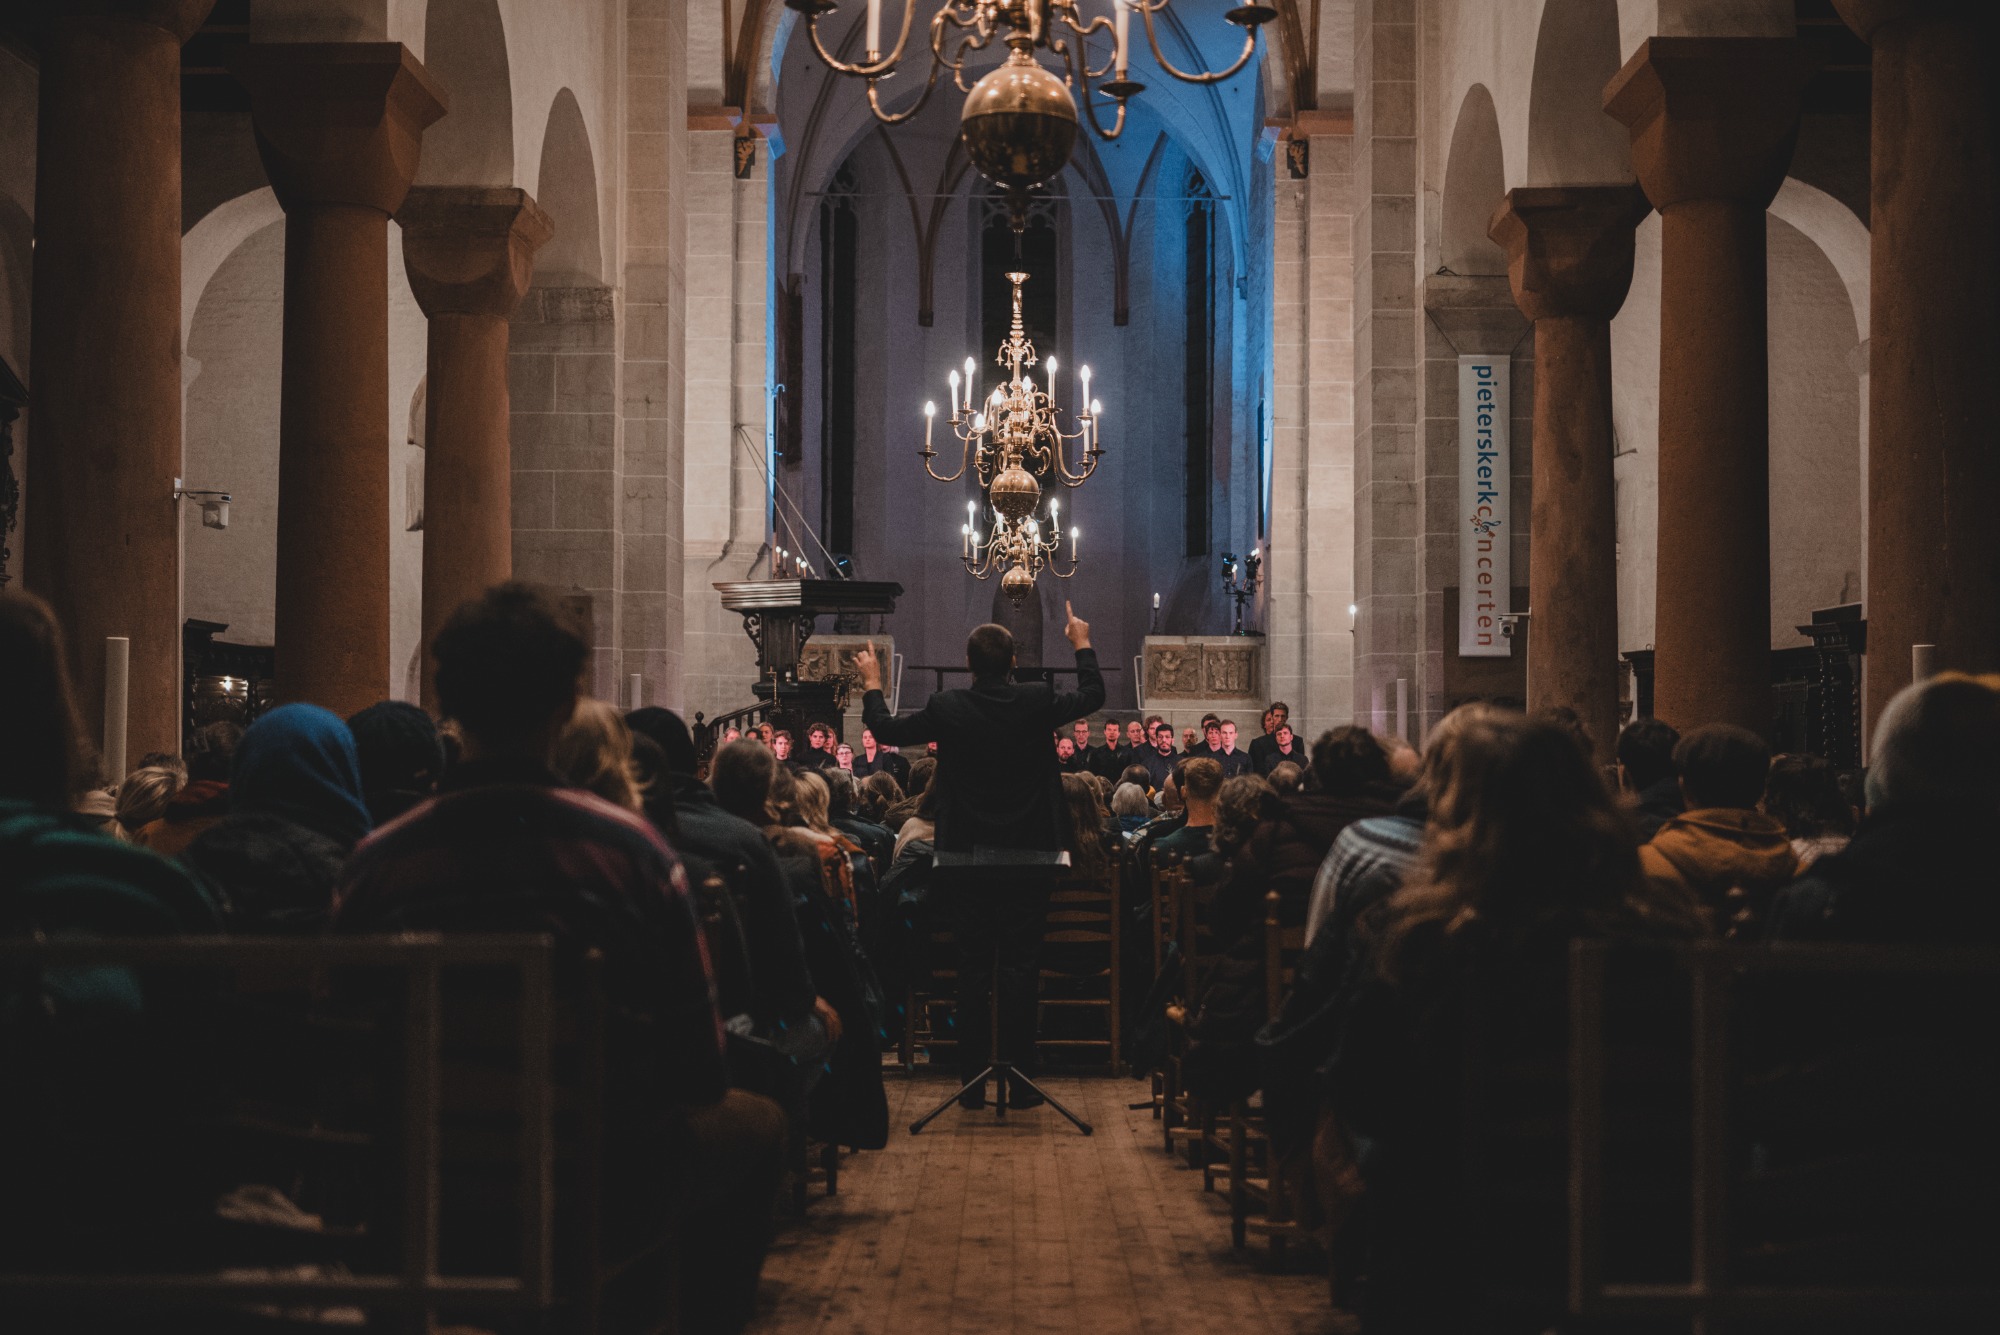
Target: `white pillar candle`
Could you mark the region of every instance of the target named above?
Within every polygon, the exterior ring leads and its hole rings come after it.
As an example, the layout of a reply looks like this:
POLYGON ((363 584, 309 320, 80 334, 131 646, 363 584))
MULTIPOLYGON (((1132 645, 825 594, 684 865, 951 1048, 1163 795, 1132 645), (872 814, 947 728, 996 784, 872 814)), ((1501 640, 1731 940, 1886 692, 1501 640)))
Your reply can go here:
POLYGON ((976 370, 976 363, 972 357, 968 357, 964 363, 965 373, 965 391, 964 404, 965 408, 970 409, 972 403, 973 389, 973 381, 976 370))
POLYGON ((130 656, 130 637, 115 636, 106 638, 105 648, 103 769, 107 782, 115 787, 126 778, 128 698, 130 656))
POLYGON ((867 55, 871 63, 879 58, 881 50, 881 0, 868 0, 866 13, 867 19, 867 55))
POLYGON ((1120 82, 1126 79, 1129 67, 1129 28, 1130 10, 1128 0, 1113 0, 1115 19, 1115 57, 1116 77, 1120 82))
POLYGON ((936 405, 931 401, 926 401, 924 408, 924 414, 926 419, 925 436, 925 449, 927 453, 931 451, 936 405))
POLYGON ((1055 407, 1055 392, 1058 367, 1057 360, 1052 354, 1047 360, 1046 375, 1048 405, 1052 411, 1055 407))

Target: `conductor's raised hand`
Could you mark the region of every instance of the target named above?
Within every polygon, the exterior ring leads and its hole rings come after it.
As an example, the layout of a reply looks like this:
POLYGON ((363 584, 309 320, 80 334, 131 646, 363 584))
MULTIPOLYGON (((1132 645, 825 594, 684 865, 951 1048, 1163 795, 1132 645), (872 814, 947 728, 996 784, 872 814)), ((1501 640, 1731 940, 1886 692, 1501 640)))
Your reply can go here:
POLYGON ((1090 648, 1090 625, 1076 616, 1072 605, 1066 601, 1065 606, 1067 620, 1064 629, 1064 634, 1074 649, 1079 651, 1090 648))
POLYGON ((882 670, 880 662, 873 648, 872 642, 867 642, 856 654, 854 662, 863 692, 883 690, 882 670))

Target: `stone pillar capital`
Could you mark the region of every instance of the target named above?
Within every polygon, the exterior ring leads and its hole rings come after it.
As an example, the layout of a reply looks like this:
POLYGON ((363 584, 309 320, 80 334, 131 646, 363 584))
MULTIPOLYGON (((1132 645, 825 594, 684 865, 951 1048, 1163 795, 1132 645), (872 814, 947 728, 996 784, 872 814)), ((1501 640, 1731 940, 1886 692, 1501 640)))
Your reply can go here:
POLYGON ((413 293, 427 318, 450 314, 511 316, 531 283, 535 252, 553 235, 553 223, 526 191, 515 187, 421 186, 410 189, 396 217, 401 227, 406 270, 413 293))
POLYGON ((390 216, 398 210, 417 168, 423 130, 446 113, 447 96, 401 43, 252 43, 233 64, 233 72, 249 91, 260 156, 280 202, 288 212, 300 205, 363 206, 390 216))
POLYGON ((1872 43, 1880 30, 1891 25, 1960 20, 1990 14, 1991 0, 1833 0, 1834 7, 1853 32, 1872 43))
POLYGON ((1726 200, 1767 208, 1785 177, 1799 123, 1801 91, 1818 64, 1810 43, 1788 38, 1724 37, 1650 37, 1606 88, 1604 110, 1627 127, 1632 137, 1634 166, 1647 196, 1659 210, 1692 200, 1726 200))
POLYGON ((1635 227, 1652 211, 1642 190, 1636 185, 1529 187, 1512 189, 1492 218, 1488 235, 1508 252, 1510 281, 1516 305, 1531 320, 1571 316, 1609 320, 1618 312, 1628 292, 1634 268, 1635 227))

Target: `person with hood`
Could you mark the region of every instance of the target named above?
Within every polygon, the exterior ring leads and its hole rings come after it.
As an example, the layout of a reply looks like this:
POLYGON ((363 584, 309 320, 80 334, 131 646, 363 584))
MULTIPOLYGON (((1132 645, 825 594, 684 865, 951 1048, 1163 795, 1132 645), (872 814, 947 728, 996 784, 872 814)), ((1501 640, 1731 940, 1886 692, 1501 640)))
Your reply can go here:
POLYGON ((1664 890, 1689 896, 1698 901, 1718 933, 1735 934, 1765 917, 1774 894, 1797 876, 1800 863, 1782 824, 1758 809, 1770 765, 1770 750, 1758 735, 1734 725, 1710 724, 1686 734, 1675 747, 1673 757, 1686 810, 1665 822, 1640 852, 1642 868, 1649 879, 1664 890))
POLYGON ((359 761, 352 733, 338 716, 317 705, 297 703, 280 706, 256 720, 245 733, 235 757, 228 816, 190 844, 181 859, 210 885, 223 905, 231 930, 241 933, 317 931, 326 924, 343 865, 373 824, 363 797, 359 761))
POLYGON ((447 754, 436 722, 424 709, 404 701, 384 700, 360 710, 347 720, 358 753, 364 795, 374 826, 383 826, 430 798, 445 769, 447 754))

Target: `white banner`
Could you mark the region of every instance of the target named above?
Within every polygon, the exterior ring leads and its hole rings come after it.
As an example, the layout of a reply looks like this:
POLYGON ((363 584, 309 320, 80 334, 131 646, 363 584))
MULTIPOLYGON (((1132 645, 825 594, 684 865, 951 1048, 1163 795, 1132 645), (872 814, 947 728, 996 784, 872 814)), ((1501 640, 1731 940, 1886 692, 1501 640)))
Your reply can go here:
POLYGON ((1509 411, 1510 360, 1508 356, 1460 356, 1458 394, 1460 430, 1459 481, 1459 653, 1461 657, 1511 657, 1512 641, 1501 633, 1500 614, 1511 612, 1510 524, 1511 514, 1509 411))

